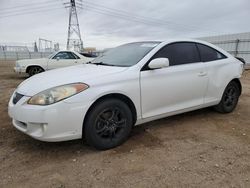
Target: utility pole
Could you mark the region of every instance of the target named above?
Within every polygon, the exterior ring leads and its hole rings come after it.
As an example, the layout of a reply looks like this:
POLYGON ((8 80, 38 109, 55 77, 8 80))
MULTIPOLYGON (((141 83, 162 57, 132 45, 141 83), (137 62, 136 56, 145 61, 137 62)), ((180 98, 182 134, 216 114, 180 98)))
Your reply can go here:
POLYGON ((68 31, 67 46, 67 50, 71 50, 72 48, 76 51, 83 51, 83 42, 81 38, 81 36, 79 24, 78 20, 76 4, 75 0, 70 0, 70 3, 66 3, 64 4, 69 5, 65 8, 69 8, 69 20, 68 31))
POLYGON ((36 41, 34 44, 34 52, 38 52, 38 49, 36 41))

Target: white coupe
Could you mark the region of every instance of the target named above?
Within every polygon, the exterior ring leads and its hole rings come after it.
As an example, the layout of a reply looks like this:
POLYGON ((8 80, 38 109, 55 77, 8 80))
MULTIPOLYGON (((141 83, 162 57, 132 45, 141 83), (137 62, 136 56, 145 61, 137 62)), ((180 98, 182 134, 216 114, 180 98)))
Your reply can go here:
POLYGON ((77 52, 71 51, 60 51, 52 54, 47 58, 33 59, 18 60, 15 65, 14 70, 17 73, 26 73, 30 76, 49 70, 57 68, 65 67, 74 65, 79 64, 86 63, 94 59, 95 58, 87 57, 82 55, 77 52))
POLYGON ((242 89, 240 80, 243 70, 243 63, 238 60, 225 51, 211 44, 196 40, 169 40, 165 42, 139 42, 122 45, 107 52, 102 56, 97 58, 90 63, 46 72, 32 77, 21 83, 13 94, 9 102, 8 112, 13 121, 13 125, 22 132, 38 140, 53 142, 84 138, 87 143, 98 149, 104 150, 115 147, 123 143, 128 137, 133 126, 165 117, 211 106, 219 112, 224 113, 230 113, 235 109, 242 89))

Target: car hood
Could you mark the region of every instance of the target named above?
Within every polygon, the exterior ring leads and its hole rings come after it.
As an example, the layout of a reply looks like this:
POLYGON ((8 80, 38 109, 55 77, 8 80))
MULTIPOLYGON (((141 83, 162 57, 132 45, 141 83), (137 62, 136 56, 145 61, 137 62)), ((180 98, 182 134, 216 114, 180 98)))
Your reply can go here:
POLYGON ((34 64, 40 64, 48 61, 48 59, 46 58, 40 58, 38 59, 28 59, 20 60, 16 61, 16 64, 20 64, 18 65, 23 66, 32 64, 36 65, 34 64))
POLYGON ((94 79, 97 80, 106 75, 116 74, 125 70, 129 68, 125 67, 115 67, 98 65, 88 64, 82 64, 80 65, 63 68, 53 70, 38 74, 24 81, 18 86, 17 91, 17 92, 26 96, 32 96, 38 93, 51 88, 58 86, 74 83, 78 83, 80 82, 88 84, 89 80, 93 81, 94 79))

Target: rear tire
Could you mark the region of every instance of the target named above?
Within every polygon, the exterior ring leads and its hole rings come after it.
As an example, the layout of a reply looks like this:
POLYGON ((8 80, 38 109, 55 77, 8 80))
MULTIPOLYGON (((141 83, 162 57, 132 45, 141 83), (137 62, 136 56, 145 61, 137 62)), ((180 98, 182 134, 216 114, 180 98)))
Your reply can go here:
POLYGON ((38 66, 34 66, 30 68, 29 67, 28 73, 30 77, 36 75, 34 74, 38 74, 45 71, 40 67, 38 66))
POLYGON ((235 81, 233 81, 229 83, 224 92, 221 100, 219 104, 214 107, 214 108, 217 112, 224 113, 230 113, 236 108, 240 94, 240 89, 238 85, 235 81))
POLYGON ((99 150, 105 150, 113 148, 120 145, 126 141, 131 131, 133 123, 132 113, 128 106, 123 102, 117 99, 107 99, 96 104, 90 111, 87 115, 86 120, 84 124, 84 135, 87 143, 92 146, 99 150))

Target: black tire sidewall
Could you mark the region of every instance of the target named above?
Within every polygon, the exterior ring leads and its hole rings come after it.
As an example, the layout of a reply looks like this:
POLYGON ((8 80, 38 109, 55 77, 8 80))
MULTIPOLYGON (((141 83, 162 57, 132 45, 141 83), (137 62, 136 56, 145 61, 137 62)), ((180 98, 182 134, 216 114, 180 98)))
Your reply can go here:
MULTIPOLYGON (((34 73, 34 69, 37 68, 38 68, 42 71, 40 72, 43 72, 42 68, 37 66, 38 67, 31 67, 28 72, 28 73, 30 77, 36 75, 34 73)), ((38 74, 38 73, 37 72, 37 74, 38 74)))
POLYGON ((107 99, 105 100, 100 102, 95 105, 86 116, 86 120, 84 124, 83 131, 84 129, 84 136, 88 144, 96 148, 96 149, 103 150, 110 149, 120 145, 126 141, 131 131, 133 124, 132 112, 131 111, 128 106, 123 101, 116 99, 107 99), (102 139, 96 134, 95 125, 95 121, 98 115, 104 108, 112 107, 110 106, 119 108, 125 114, 127 119, 126 126, 126 127, 122 133, 121 137, 115 139, 111 142, 110 140, 106 140, 106 141, 102 139))
POLYGON ((223 109, 223 110, 225 113, 229 113, 233 111, 236 108, 240 94, 240 90, 237 84, 238 83, 232 82, 230 82, 226 88, 223 94, 222 101, 221 100, 221 105, 223 109), (230 87, 234 87, 236 92, 237 92, 237 97, 234 102, 234 105, 232 107, 228 107, 225 105, 225 101, 226 93, 229 88, 232 88, 230 87))

